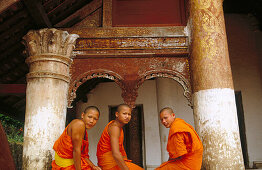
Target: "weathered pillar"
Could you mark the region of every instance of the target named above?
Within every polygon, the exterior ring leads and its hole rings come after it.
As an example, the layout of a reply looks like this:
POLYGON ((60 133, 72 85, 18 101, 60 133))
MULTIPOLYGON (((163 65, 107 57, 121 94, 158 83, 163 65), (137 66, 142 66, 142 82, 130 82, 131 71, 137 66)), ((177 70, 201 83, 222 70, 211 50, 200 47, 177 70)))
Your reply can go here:
POLYGON ((53 153, 52 147, 55 141, 62 133, 65 127, 67 102, 68 86, 70 78, 69 73, 69 67, 72 61, 71 56, 75 41, 78 36, 74 34, 68 34, 67 32, 54 29, 43 29, 36 31, 30 31, 24 38, 29 56, 26 61, 29 66, 29 72, 27 76, 26 103, 26 108, 23 151, 23 169, 27 170, 50 169, 53 153))
MULTIPOLYGON (((159 112, 162 108, 167 107, 169 107, 173 105, 171 98, 172 88, 170 82, 169 84, 169 79, 165 78, 157 78, 156 81, 157 97, 158 115, 159 118, 159 112)), ((159 130, 160 134, 161 152, 161 161, 162 163, 168 160, 169 156, 169 155, 166 149, 167 145, 168 137, 169 133, 169 129, 163 126, 160 119, 159 120, 159 130)))
POLYGON ((196 129, 202 140, 204 149, 202 169, 218 169, 216 170, 224 169, 237 170, 244 169, 238 126, 237 115, 231 70, 229 58, 223 11, 222 6, 222 0, 191 0, 190 2, 191 44, 190 50, 193 93, 193 102, 194 116, 196 129))

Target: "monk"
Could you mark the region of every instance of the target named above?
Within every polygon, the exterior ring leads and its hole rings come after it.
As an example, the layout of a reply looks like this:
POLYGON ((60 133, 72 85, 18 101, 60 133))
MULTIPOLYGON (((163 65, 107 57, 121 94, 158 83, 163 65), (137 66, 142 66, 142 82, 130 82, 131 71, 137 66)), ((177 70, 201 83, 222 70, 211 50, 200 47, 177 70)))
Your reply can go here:
POLYGON ((161 164, 156 170, 201 170, 202 160, 203 146, 201 141, 198 135, 192 126, 184 121, 184 119, 176 118, 174 113, 172 109, 167 107, 160 110, 160 118, 161 122, 166 128, 170 128, 169 133, 167 146, 167 150, 169 153, 169 160, 161 164))
POLYGON ((101 168, 95 165, 90 161, 88 153, 89 151, 88 135, 87 130, 95 126, 99 118, 100 113, 97 107, 93 106, 88 106, 81 115, 81 119, 76 119, 69 123, 69 124, 65 129, 63 133, 55 143, 53 147, 55 151, 55 159, 52 163, 52 169, 55 170, 101 170, 101 168))
POLYGON ((122 129, 124 125, 128 124, 131 118, 131 109, 128 105, 124 104, 120 104, 117 108, 117 110, 115 114, 116 118, 116 119, 109 122, 102 133, 102 134, 97 146, 97 151, 98 165, 104 170, 142 170, 142 168, 132 163, 131 164, 131 160, 128 160, 127 157, 123 144, 124 136, 123 129, 122 129))

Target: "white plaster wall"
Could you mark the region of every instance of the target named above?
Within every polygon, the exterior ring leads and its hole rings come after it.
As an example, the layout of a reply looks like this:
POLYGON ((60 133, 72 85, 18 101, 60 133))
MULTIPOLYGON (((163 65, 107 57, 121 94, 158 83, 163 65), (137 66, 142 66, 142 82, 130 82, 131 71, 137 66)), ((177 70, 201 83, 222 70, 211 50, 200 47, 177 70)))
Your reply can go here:
POLYGON ((234 14, 227 14, 225 16, 230 58, 232 69, 233 79, 234 83, 234 87, 236 91, 241 91, 242 93, 243 106, 244 112, 246 129, 246 133, 250 166, 253 165, 253 161, 262 161, 262 121, 262 113, 261 115, 262 107, 262 94, 261 69, 259 65, 259 58, 261 58, 261 49, 262 47, 261 40, 258 41, 258 37, 262 37, 260 32, 255 31, 254 23, 250 21, 253 20, 246 15, 234 14))
MULTIPOLYGON (((183 94, 184 93, 184 89, 183 88, 179 83, 174 80, 166 78, 158 78, 163 80, 161 81, 165 81, 165 84, 169 87, 165 88, 165 95, 166 99, 165 100, 169 101, 165 107, 171 107, 175 113, 176 115, 176 117, 184 119, 185 121, 193 126, 194 126, 193 112, 192 108, 188 105, 189 103, 188 101, 183 94)), ((161 109, 163 108, 158 108, 161 109)))
POLYGON ((145 137, 145 147, 146 167, 150 167, 153 168, 161 164, 161 158, 160 137, 159 131, 158 116, 157 107, 156 90, 156 86, 155 81, 145 81, 138 91, 138 95, 136 103, 139 104, 143 104, 144 112, 144 117, 145 137))
MULTIPOLYGON (((161 164, 161 150, 160 146, 159 121, 157 104, 156 85, 156 80, 151 80, 149 81, 145 81, 143 85, 139 88, 137 97, 136 104, 143 104, 144 114, 144 118, 145 138, 144 145, 145 163, 148 170, 153 169, 161 164)), ((92 105, 96 105, 100 109, 101 113, 100 119, 95 127, 88 132, 90 145, 89 146, 89 150, 90 159, 95 163, 97 163, 96 154, 96 147, 102 132, 104 128, 108 122, 109 118, 109 110, 108 106, 113 105, 117 105, 123 102, 121 95, 121 90, 115 83, 111 82, 103 83, 100 84, 88 94, 88 103, 84 103, 80 102, 77 105, 76 111, 79 116, 86 106, 92 105)), ((183 95, 183 88, 175 81, 170 79, 166 79, 168 83, 172 89, 166 99, 169 100, 173 100, 173 101, 170 107, 174 108, 175 112, 177 113, 177 117, 183 118, 188 122, 193 125, 193 112, 191 108, 187 105, 188 103, 186 99, 183 95)))

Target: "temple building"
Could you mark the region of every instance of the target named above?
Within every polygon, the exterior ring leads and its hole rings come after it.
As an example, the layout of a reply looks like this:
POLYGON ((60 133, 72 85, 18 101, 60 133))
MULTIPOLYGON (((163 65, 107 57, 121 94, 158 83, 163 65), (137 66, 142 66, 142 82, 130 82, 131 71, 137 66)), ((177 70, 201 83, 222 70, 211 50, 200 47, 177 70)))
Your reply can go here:
POLYGON ((258 0, 241 10, 245 1, 199 0, 74 0, 44 0, 40 1, 28 0, 5 0, 0 3, 0 32, 2 36, 0 50, 0 112, 24 122, 23 169, 49 169, 54 156, 53 144, 63 131, 66 125, 73 119, 78 118, 87 106, 96 105, 102 113, 96 126, 88 132, 90 159, 96 164, 96 146, 103 130, 107 123, 114 118, 114 113, 118 104, 125 103, 133 108, 131 121, 125 128, 125 146, 128 156, 135 163, 148 170, 153 170, 169 158, 166 150, 168 131, 159 121, 159 111, 165 107, 171 107, 175 112, 176 116, 193 125, 199 135, 204 147, 202 169, 211 170, 230 169, 234 170, 262 168, 262 68, 262 35, 258 11, 262 11, 258 0))

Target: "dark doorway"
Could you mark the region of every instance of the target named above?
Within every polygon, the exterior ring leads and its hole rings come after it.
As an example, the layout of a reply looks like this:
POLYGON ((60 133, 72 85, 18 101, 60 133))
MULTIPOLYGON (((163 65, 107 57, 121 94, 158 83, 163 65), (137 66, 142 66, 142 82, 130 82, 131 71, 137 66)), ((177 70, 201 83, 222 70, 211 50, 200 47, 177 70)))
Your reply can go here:
POLYGON ((66 121, 66 125, 64 126, 67 126, 72 120, 76 119, 76 107, 75 106, 72 108, 67 108, 66 121))
MULTIPOLYGON (((132 160, 132 162, 142 167, 143 167, 143 149, 142 151, 143 145, 143 121, 144 123, 143 116, 143 106, 141 105, 136 105, 136 106, 132 111, 132 117, 128 125, 125 125, 123 129, 124 133, 124 144, 125 150, 127 154, 127 157, 132 160)), ((118 106, 109 106, 109 119, 110 121, 115 119, 115 114, 117 107, 118 106)))
POLYGON ((238 119, 239 129, 240 137, 241 141, 241 145, 243 154, 244 163, 246 168, 248 168, 249 167, 248 162, 249 162, 248 155, 247 145, 246 134, 245 121, 244 117, 244 113, 242 101, 242 96, 241 91, 237 91, 236 90, 235 95, 237 110, 238 119))

